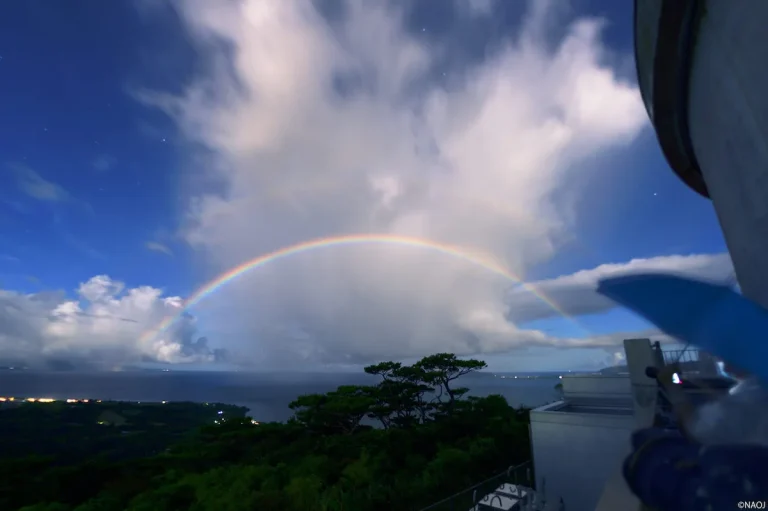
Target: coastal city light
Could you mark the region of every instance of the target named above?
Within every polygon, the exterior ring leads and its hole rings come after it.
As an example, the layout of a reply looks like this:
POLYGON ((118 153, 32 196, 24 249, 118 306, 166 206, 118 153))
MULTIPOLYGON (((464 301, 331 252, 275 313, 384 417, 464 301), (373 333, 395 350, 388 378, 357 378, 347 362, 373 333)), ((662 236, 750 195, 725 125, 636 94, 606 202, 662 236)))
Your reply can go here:
MULTIPOLYGON (((44 397, 28 397, 24 398, 6 397, 0 396, 0 402, 5 402, 24 401, 32 403, 52 403, 58 400, 54 398, 44 397)), ((82 403, 88 403, 92 401, 96 403, 102 403, 102 400, 96 400, 73 398, 60 399, 60 400, 69 404, 82 403)), ((165 401, 162 403, 166 403, 165 401)))

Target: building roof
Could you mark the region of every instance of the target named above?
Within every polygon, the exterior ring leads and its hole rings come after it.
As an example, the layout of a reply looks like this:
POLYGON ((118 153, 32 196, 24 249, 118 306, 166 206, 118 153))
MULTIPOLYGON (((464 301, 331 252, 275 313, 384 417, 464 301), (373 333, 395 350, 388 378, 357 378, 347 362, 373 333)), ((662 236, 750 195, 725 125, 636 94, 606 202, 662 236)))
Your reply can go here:
POLYGON ((639 87, 647 111, 666 159, 674 172, 691 188, 705 197, 710 197, 691 143, 688 127, 688 80, 694 41, 702 7, 694 0, 634 0, 634 36, 635 56, 639 87))

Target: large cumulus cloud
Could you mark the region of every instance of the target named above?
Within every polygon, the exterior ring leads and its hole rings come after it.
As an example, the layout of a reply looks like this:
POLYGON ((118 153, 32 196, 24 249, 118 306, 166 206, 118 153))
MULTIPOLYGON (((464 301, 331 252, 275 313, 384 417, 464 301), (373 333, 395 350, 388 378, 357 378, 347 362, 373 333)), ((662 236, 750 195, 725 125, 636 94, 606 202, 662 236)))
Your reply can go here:
POLYGON ((24 294, 0 289, 0 363, 52 368, 79 368, 86 367, 109 369, 146 361, 171 363, 188 362, 212 362, 223 354, 212 350, 205 339, 196 338, 194 317, 186 316, 172 328, 158 336, 142 340, 141 333, 157 325, 165 316, 177 313, 181 304, 180 297, 165 297, 160 289, 146 286, 124 290, 123 284, 101 274, 79 285, 75 298, 71 298, 62 292, 51 292, 24 294))
MULTIPOLYGON (((264 252, 312 238, 362 232, 408 235, 459 245, 488 254, 518 274, 551 256, 574 225, 572 201, 588 180, 595 155, 629 145, 641 129, 646 118, 636 88, 620 79, 605 63, 600 20, 576 19, 562 35, 549 33, 555 2, 538 5, 524 20, 516 36, 478 65, 468 66, 435 81, 441 46, 404 30, 403 13, 380 2, 346 2, 343 15, 329 24, 308 2, 246 1, 232 2, 179 1, 178 7, 194 39, 206 53, 207 68, 180 96, 146 90, 138 97, 173 117, 189 142, 206 149, 205 167, 210 176, 225 184, 223 193, 198 193, 190 206, 184 236, 214 270, 225 269, 264 252)), ((246 359, 269 364, 327 361, 360 361, 387 356, 414 356, 438 349, 467 353, 505 351, 521 345, 557 343, 542 332, 521 329, 508 320, 506 298, 510 284, 468 264, 416 248, 366 246, 320 249, 271 264, 242 277, 211 299, 210 327, 246 359)))
MULTIPOLYGON (((695 278, 724 282, 732 277, 732 264, 726 253, 683 256, 663 256, 617 264, 605 264, 592 269, 528 284, 555 304, 560 313, 521 287, 510 288, 503 300, 487 302, 455 318, 439 310, 447 302, 438 300, 436 307, 427 300, 414 306, 408 285, 395 292, 381 304, 382 295, 360 289, 358 294, 334 298, 360 302, 359 307, 379 307, 382 314, 358 318, 337 309, 337 304, 325 304, 321 295, 309 295, 286 314, 279 309, 292 306, 289 302, 263 300, 237 307, 229 300, 210 299, 201 311, 212 316, 213 342, 201 334, 197 316, 181 311, 183 300, 148 285, 126 290, 123 284, 102 274, 80 284, 73 298, 64 293, 51 291, 27 294, 0 289, 0 364, 57 369, 110 369, 143 362, 180 363, 224 362, 247 365, 293 361, 295 368, 296 358, 353 365, 377 357, 418 356, 428 349, 444 349, 467 353, 505 352, 515 347, 600 348, 606 353, 594 361, 593 366, 610 365, 624 355, 620 345, 625 338, 646 337, 664 342, 674 340, 652 328, 641 331, 622 331, 579 338, 556 337, 541 331, 518 328, 518 324, 566 313, 574 316, 606 312, 615 306, 594 292, 599 278, 651 271, 673 272, 695 278), (445 318, 445 336, 439 344, 417 336, 419 332, 439 332, 440 325, 419 324, 416 312, 428 315, 423 319, 445 318), (412 321, 406 326, 411 343, 384 337, 396 328, 387 323, 394 319, 412 321), (339 328, 358 329, 359 337, 334 342, 330 335, 339 332, 339 328), (335 322, 329 331, 309 330, 322 315, 335 322), (263 320, 261 325, 242 321, 250 313, 262 318, 291 318, 284 322, 263 320), (151 337, 163 319, 171 315, 180 318, 167 329, 151 337), (232 357, 222 346, 235 348, 238 356, 232 357), (316 316, 310 316, 301 306, 311 307, 316 316), (245 337, 249 342, 237 342, 245 337)), ((327 282, 318 288, 310 285, 313 278, 323 278, 322 274, 312 276, 311 265, 298 274, 311 280, 302 289, 318 290, 331 284, 327 282)), ((280 294, 266 288, 260 296, 258 281, 245 295, 280 298, 280 294)), ((464 296, 453 280, 439 291, 464 296)), ((473 278, 491 287, 495 284, 482 269, 473 278)), ((368 256, 376 255, 382 249, 376 248, 368 256)), ((294 271, 298 266, 286 262, 294 271)), ((357 292, 347 286, 346 293, 357 292)), ((303 285, 294 278, 293 285, 303 285)))

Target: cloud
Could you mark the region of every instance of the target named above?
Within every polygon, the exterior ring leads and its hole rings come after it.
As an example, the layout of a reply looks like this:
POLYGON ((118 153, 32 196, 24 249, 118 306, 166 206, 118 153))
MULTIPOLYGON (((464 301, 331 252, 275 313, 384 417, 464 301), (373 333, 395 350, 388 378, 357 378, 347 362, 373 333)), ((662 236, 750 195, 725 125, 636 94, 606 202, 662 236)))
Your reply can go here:
POLYGON ((63 188, 57 184, 47 180, 28 166, 14 163, 9 165, 10 170, 16 175, 16 183, 20 190, 29 196, 38 200, 56 202, 69 200, 71 198, 69 193, 63 188))
POLYGON ((455 3, 458 10, 467 12, 472 15, 477 16, 485 16, 489 15, 493 12, 495 0, 456 0, 455 3))
MULTIPOLYGON (((200 172, 226 185, 224 193, 201 192, 192 197, 183 236, 218 273, 258 255, 308 239, 352 233, 371 232, 414 236, 457 245, 489 255, 519 274, 551 257, 575 227, 575 216, 568 204, 589 185, 601 153, 629 147, 647 121, 636 86, 621 81, 605 63, 600 19, 575 19, 564 34, 549 34, 549 17, 558 16, 559 3, 550 2, 526 16, 518 30, 478 65, 458 69, 450 84, 431 80, 443 49, 405 31, 402 12, 375 2, 347 2, 343 19, 330 24, 305 2, 177 2, 195 44, 205 52, 207 69, 179 95, 143 90, 137 98, 168 113, 191 148, 205 147, 190 160, 206 162, 200 172)), ((412 356, 442 350, 470 353, 504 351, 527 345, 562 343, 541 332, 521 329, 506 319, 509 284, 481 269, 428 251, 396 246, 363 246, 316 250, 258 269, 216 293, 205 306, 217 311, 206 324, 222 333, 217 338, 254 363, 289 365, 412 356)))
POLYGON ((197 339, 194 318, 188 316, 174 328, 157 338, 141 341, 140 334, 158 323, 166 316, 177 312, 181 302, 181 298, 164 296, 161 290, 146 286, 129 289, 105 275, 100 275, 80 284, 75 298, 69 298, 62 292, 43 292, 28 295, 0 289, 0 352, 3 360, 23 361, 25 365, 43 367, 65 363, 70 365, 109 368, 147 360, 167 363, 212 362, 221 357, 222 352, 208 348, 207 339, 197 339))
MULTIPOLYGON (((702 254, 700 255, 675 255, 633 260, 618 264, 604 264, 595 268, 530 284, 536 291, 545 295, 559 310, 568 315, 580 315, 604 312, 616 306, 613 302, 595 292, 599 279, 648 272, 664 272, 684 274, 693 278, 724 282, 732 278, 734 270, 729 254, 702 254)), ((507 298, 508 311, 507 316, 510 321, 523 322, 550 317, 559 313, 531 293, 518 287, 513 290, 507 298)))
POLYGON ((145 242, 145 247, 149 250, 165 254, 169 256, 173 256, 172 250, 167 246, 161 243, 152 241, 145 242))
POLYGON ((117 161, 114 157, 109 155, 103 154, 98 156, 93 160, 92 165, 95 170, 99 172, 106 172, 112 169, 116 165, 117 161))
MULTIPOLYGON (((80 284, 73 300, 61 292, 47 291, 25 294, 0 289, 0 362, 37 367, 63 367, 105 369, 141 362, 186 363, 228 362, 248 366, 260 363, 253 354, 265 356, 271 364, 295 362, 297 355, 330 364, 362 364, 378 358, 414 357, 423 353, 418 348, 438 349, 472 355, 502 353, 524 347, 577 348, 600 348, 606 353, 591 365, 599 367, 621 363, 623 339, 641 337, 664 342, 675 341, 654 328, 641 331, 620 331, 584 338, 556 337, 539 330, 521 329, 504 317, 502 303, 480 306, 466 311, 452 322, 445 322, 440 345, 423 343, 412 346, 390 342, 374 343, 362 351, 356 343, 332 343, 330 337, 319 336, 298 322, 291 324, 266 323, 248 332, 257 342, 248 346, 234 346, 234 350, 211 347, 207 337, 199 336, 198 318, 187 312, 168 330, 150 339, 141 334, 153 329, 167 316, 177 314, 182 303, 181 297, 164 296, 161 290, 148 286, 126 289, 124 284, 100 274, 80 284), (340 346, 348 348, 343 352, 326 351, 340 346), (278 338, 287 345, 271 344, 278 338)), ((596 297, 592 283, 602 276, 624 274, 643 269, 677 270, 700 277, 720 278, 728 273, 717 268, 724 262, 717 256, 672 256, 639 262, 634 261, 605 270, 608 265, 551 280, 560 283, 560 287, 574 289, 568 284, 578 282, 582 287, 577 299, 588 302, 596 297)), ((361 321, 339 314, 339 320, 364 330, 379 327, 391 332, 393 328, 385 323, 393 317, 386 313, 373 325, 367 317, 361 321)), ((243 308, 233 307, 228 312, 227 320, 244 312, 243 308)), ((439 332, 440 325, 421 325, 427 332, 439 332)), ((603 312, 614 305, 600 302, 599 310, 603 312)), ((547 290, 557 297, 558 286, 548 286, 547 290)), ((233 322, 242 336, 242 323, 233 322)), ((568 308, 568 302, 564 300, 558 306, 568 308)), ((367 339, 378 340, 374 331, 367 339)))

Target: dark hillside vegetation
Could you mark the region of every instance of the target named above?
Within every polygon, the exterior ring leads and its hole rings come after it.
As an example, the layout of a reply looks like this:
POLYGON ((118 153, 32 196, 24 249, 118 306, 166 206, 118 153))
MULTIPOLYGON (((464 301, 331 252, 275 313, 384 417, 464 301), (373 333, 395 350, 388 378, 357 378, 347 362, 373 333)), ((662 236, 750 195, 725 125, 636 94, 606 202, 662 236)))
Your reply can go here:
MULTIPOLYGON (((210 414, 195 433, 173 439, 164 436, 162 424, 170 424, 166 417, 151 415, 157 410, 171 409, 155 405, 144 421, 147 446, 135 447, 142 456, 130 456, 116 445, 132 436, 122 432, 125 424, 96 425, 117 432, 110 441, 92 443, 90 432, 77 441, 77 448, 59 450, 56 464, 50 464, 51 452, 13 458, 5 455, 0 463, 0 509, 21 509, 28 511, 162 511, 166 510, 227 511, 250 510, 341 511, 416 510, 529 458, 528 410, 511 408, 502 396, 466 397, 467 389, 455 385, 462 375, 484 368, 484 362, 458 359, 449 353, 426 357, 411 367, 388 361, 364 369, 381 377, 381 382, 371 386, 342 386, 332 392, 301 396, 290 405, 296 416, 286 423, 255 424, 235 407, 224 409, 225 420, 214 423, 210 414), (107 454, 89 458, 73 454, 81 449, 90 452, 110 445, 107 454), (163 440, 152 440, 153 431, 163 440)), ((25 430, 4 412, 0 413, 0 426, 30 446, 40 429, 25 430)), ((72 424, 64 407, 48 420, 72 424)), ((90 423, 102 416, 89 417, 83 431, 99 431, 90 423)), ((111 411, 126 419, 125 409, 111 411)))

